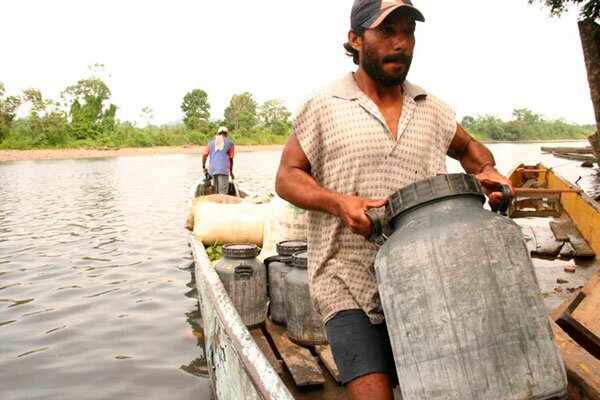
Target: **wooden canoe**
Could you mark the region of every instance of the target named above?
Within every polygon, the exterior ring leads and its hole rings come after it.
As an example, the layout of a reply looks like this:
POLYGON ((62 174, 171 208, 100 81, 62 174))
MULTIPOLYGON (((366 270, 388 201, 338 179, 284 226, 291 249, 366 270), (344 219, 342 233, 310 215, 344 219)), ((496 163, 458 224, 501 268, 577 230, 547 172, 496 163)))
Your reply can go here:
MULTIPOLYGON (((212 390, 217 399, 309 399, 324 398, 336 400, 350 399, 347 391, 339 383, 339 374, 328 345, 308 347, 299 346, 288 339, 286 329, 268 320, 265 326, 249 330, 245 326, 230 299, 206 252, 204 245, 191 234, 190 243, 195 263, 194 271, 205 341, 205 350, 212 390)), ((202 192, 206 195, 214 192, 211 188, 207 188, 203 181, 198 181, 190 191, 192 195, 202 192)), ((243 189, 235 190, 230 183, 229 194, 241 197, 252 197, 251 193, 243 189)))
POLYGON ((579 161, 598 162, 594 154, 592 147, 546 147, 542 146, 541 149, 543 152, 550 153, 557 157, 572 160, 579 161))
MULTIPOLYGON (((217 399, 349 399, 348 391, 339 384, 339 375, 328 346, 305 348, 290 342, 285 333, 285 329, 268 321, 265 327, 250 331, 243 325, 210 261, 202 244, 191 235, 190 242, 195 262, 195 276, 203 322, 207 363, 213 391, 217 399)), ((511 172, 510 177, 516 187, 523 187, 511 208, 514 217, 540 217, 547 224, 553 215, 558 214, 554 222, 572 221, 580 235, 569 237, 570 231, 561 225, 564 243, 572 241, 576 244, 581 237, 595 254, 600 254, 600 206, 576 187, 539 163, 535 166, 520 165, 511 172), (530 210, 519 209, 519 199, 528 196, 529 200, 524 203, 530 210), (537 202, 543 205, 542 210, 535 206, 537 202)), ((600 400, 600 362, 589 350, 589 345, 583 346, 577 342, 580 338, 571 336, 573 329, 561 319, 572 304, 572 297, 562 303, 553 314, 553 328, 568 373, 570 397, 574 399, 600 400)), ((600 299, 600 276, 597 272, 581 292, 589 299, 586 303, 579 300, 579 310, 571 310, 569 315, 576 317, 577 311, 590 313, 589 309, 594 307, 594 301, 600 299)), ((532 250, 534 265, 538 255, 547 261, 548 256, 532 250)))
MULTIPOLYGON (((542 164, 531 166, 519 165, 510 172, 509 176, 515 188, 533 188, 540 189, 528 195, 526 190, 514 198, 510 211, 513 217, 554 217, 551 223, 558 224, 567 223, 577 231, 558 229, 555 233, 555 240, 564 239, 575 247, 587 245, 586 249, 580 251, 588 257, 592 257, 597 269, 597 257, 600 252, 600 204, 551 169, 547 168, 542 164), (523 203, 527 209, 522 208, 523 203)), ((571 399, 579 399, 600 400, 600 271, 596 270, 577 296, 567 299, 551 313, 552 325, 567 372, 569 383, 568 391, 571 399)))

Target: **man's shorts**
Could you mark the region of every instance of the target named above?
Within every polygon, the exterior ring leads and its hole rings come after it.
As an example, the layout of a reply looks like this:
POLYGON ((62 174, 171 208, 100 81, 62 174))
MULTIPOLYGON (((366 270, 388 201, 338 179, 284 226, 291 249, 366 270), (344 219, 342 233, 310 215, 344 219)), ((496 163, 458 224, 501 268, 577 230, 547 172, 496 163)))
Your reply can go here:
POLYGON ((326 323, 326 327, 329 343, 344 386, 354 378, 373 373, 385 373, 390 376, 393 386, 398 386, 398 380, 388 333, 385 322, 381 324, 372 325, 363 310, 346 310, 338 313, 326 323))
POLYGON ((214 174, 216 175, 213 175, 213 179, 215 190, 215 194, 228 194, 229 186, 229 175, 218 174, 214 174))

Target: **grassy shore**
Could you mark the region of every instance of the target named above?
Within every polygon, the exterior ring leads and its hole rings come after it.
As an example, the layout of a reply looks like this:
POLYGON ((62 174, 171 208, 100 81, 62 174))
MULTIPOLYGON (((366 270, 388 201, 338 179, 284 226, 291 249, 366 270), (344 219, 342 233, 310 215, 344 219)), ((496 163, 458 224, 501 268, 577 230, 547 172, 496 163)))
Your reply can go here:
MULTIPOLYGON (((155 147, 107 149, 47 149, 25 150, 0 150, 0 162, 11 161, 38 160, 63 159, 74 158, 95 158, 125 156, 162 155, 175 154, 202 154, 205 146, 187 145, 185 146, 159 146, 155 147)), ((236 145, 236 152, 265 151, 281 151, 284 145, 236 145)))

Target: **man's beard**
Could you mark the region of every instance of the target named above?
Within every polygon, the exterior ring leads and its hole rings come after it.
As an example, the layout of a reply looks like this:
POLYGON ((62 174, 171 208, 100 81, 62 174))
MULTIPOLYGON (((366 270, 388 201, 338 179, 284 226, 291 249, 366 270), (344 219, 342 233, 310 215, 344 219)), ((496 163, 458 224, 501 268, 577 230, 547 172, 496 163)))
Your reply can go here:
POLYGON ((413 57, 400 53, 385 56, 380 59, 376 51, 365 46, 363 46, 362 55, 362 67, 369 77, 378 84, 384 87, 400 86, 404 82, 409 71, 412 60, 413 57), (404 64, 404 68, 401 73, 392 75, 386 72, 383 68, 383 64, 394 61, 399 61, 404 64))

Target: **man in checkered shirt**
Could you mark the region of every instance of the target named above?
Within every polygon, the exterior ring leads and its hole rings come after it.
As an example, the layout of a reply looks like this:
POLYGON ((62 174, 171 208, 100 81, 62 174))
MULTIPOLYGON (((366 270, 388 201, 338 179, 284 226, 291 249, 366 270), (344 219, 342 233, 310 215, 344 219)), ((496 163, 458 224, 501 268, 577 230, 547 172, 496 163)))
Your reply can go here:
POLYGON ((299 108, 294 117, 293 131, 283 151, 276 181, 276 191, 283 198, 308 211, 309 285, 314 304, 324 321, 332 351, 342 379, 353 399, 392 399, 392 387, 397 385, 397 376, 373 267, 377 248, 365 238, 373 231, 365 211, 383 207, 393 192, 411 183, 446 172, 446 154, 459 160, 466 172, 475 174, 486 189, 492 209, 499 205, 502 195, 497 190, 500 184, 512 185, 509 180, 496 171, 494 158, 487 148, 472 138, 457 124, 454 111, 439 99, 406 80, 414 51, 416 21, 424 21, 423 15, 408 1, 355 0, 351 14, 351 28, 344 46, 358 68, 327 88, 309 97, 299 108))

